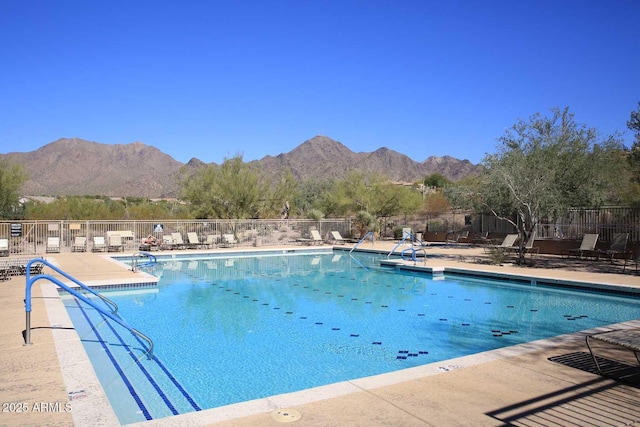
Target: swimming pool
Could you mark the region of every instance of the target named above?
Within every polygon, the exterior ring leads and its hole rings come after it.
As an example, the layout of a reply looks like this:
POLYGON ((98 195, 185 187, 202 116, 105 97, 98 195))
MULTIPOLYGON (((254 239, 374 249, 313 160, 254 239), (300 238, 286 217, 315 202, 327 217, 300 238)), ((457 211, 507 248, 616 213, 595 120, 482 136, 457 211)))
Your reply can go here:
POLYGON ((423 273, 403 272, 379 266, 380 256, 328 252, 311 254, 271 254, 197 259, 186 257, 163 260, 149 272, 161 278, 157 287, 103 293, 120 305, 120 316, 153 339, 156 347, 154 361, 143 358, 142 345, 128 334, 104 321, 96 312, 81 306, 72 298, 65 299, 65 304, 114 409, 123 424, 209 408, 425 364, 640 317, 637 299, 536 286, 490 281, 448 275, 436 277, 423 273))

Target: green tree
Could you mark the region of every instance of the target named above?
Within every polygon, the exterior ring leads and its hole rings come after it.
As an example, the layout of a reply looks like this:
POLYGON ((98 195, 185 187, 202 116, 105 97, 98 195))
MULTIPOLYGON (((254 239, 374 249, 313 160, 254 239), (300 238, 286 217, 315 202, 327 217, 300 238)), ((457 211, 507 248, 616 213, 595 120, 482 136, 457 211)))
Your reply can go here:
POLYGON ((633 179, 636 183, 640 183, 640 101, 636 111, 631 112, 630 118, 627 124, 628 129, 634 132, 634 141, 629 153, 628 160, 630 166, 633 179))
POLYGON ((424 178, 423 183, 426 186, 440 188, 444 188, 453 183, 448 179, 442 175, 438 173, 433 173, 424 178))
POLYGON ((21 165, 11 164, 5 160, 0 160, 0 216, 4 219, 12 219, 17 216, 20 209, 20 190, 27 177, 21 165))
POLYGON ((183 199, 190 202, 195 216, 201 218, 243 219, 252 218, 259 218, 266 208, 266 202, 272 199, 270 182, 262 176, 259 169, 254 166, 243 162, 242 156, 238 155, 233 158, 227 159, 220 165, 211 164, 201 169, 181 182, 183 199))
POLYGON ((270 198, 265 200, 265 206, 264 217, 272 217, 276 218, 284 214, 285 205, 288 205, 289 214, 296 207, 291 205, 292 201, 297 200, 299 189, 299 182, 288 168, 277 176, 271 186, 271 191, 265 196, 270 198))
POLYGON ((474 196, 475 200, 495 215, 516 227, 520 236, 520 262, 524 262, 524 245, 542 217, 554 218, 570 207, 597 207, 605 201, 608 187, 616 180, 616 157, 622 148, 621 141, 614 135, 599 141, 596 130, 575 122, 573 114, 567 109, 554 109, 552 117, 544 117, 537 113, 527 121, 520 120, 499 139, 500 144, 497 153, 486 156, 483 162, 485 172, 474 196))

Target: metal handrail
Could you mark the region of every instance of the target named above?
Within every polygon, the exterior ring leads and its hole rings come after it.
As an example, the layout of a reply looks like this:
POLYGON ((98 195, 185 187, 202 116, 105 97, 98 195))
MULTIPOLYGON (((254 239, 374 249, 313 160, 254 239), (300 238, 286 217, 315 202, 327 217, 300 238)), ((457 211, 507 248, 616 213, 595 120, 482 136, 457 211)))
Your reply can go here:
POLYGON ((26 280, 29 281, 31 273, 30 268, 31 264, 38 262, 42 264, 47 266, 59 274, 70 280, 79 286, 83 289, 89 292, 99 298, 107 305, 111 307, 111 311, 114 315, 118 310, 118 305, 110 299, 99 293, 94 290, 76 279, 57 267, 53 265, 47 261, 43 258, 34 258, 27 263, 26 272, 26 280))
POLYGON ((146 354, 150 360, 153 356, 153 343, 151 339, 142 333, 128 325, 123 319, 115 315, 115 312, 110 312, 102 308, 76 290, 68 286, 55 277, 45 274, 39 274, 31 277, 30 270, 32 264, 38 262, 45 265, 89 291, 93 294, 98 296, 105 301, 111 301, 85 285, 40 257, 28 261, 26 272, 25 307, 26 320, 25 345, 31 345, 31 312, 32 308, 31 301, 31 290, 33 283, 42 279, 50 281, 63 289, 75 297, 93 308, 110 319, 122 326, 133 334, 141 338, 147 342, 148 346, 146 354))
POLYGON ((375 243, 375 236, 373 232, 371 231, 369 231, 358 241, 350 251, 350 254, 355 249, 364 241, 369 237, 371 237, 372 245, 375 243))
POLYGON ((144 266, 154 266, 157 261, 156 257, 152 254, 148 252, 143 251, 137 252, 132 255, 132 271, 137 273, 137 269, 139 265, 138 262, 139 258, 145 257, 150 258, 148 262, 144 264, 141 265, 144 266))
MULTIPOLYGON (((403 244, 404 244, 407 239, 410 239, 412 246, 416 243, 414 242, 419 242, 419 246, 424 250, 423 246, 423 242, 416 237, 415 235, 410 232, 406 231, 403 231, 403 237, 395 247, 387 254, 387 258, 389 258, 397 248, 403 244)), ((426 251, 424 251, 425 255, 425 259, 426 257, 426 251)))

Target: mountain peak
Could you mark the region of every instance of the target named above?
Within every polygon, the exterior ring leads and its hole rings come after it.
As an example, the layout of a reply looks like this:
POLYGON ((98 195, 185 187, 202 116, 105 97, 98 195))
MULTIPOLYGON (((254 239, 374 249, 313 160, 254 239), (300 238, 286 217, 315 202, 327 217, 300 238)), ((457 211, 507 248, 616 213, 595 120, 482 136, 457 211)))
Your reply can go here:
MULTIPOLYGON (((61 138, 32 152, 0 154, 0 159, 23 165, 29 176, 23 187, 23 194, 34 195, 92 195, 148 197, 175 197, 179 191, 178 177, 182 172, 191 173, 206 164, 197 158, 192 158, 186 165, 177 161, 155 147, 147 145, 139 141, 126 144, 104 144, 76 138, 61 138)), ((268 175, 278 175, 285 169, 290 170, 299 180, 314 179, 320 180, 344 178, 351 170, 377 174, 395 181, 417 181, 432 173, 439 173, 454 181, 462 177, 479 171, 481 167, 472 165, 468 160, 461 161, 449 156, 429 158, 420 164, 405 155, 384 147, 368 153, 355 153, 342 143, 323 135, 316 135, 289 152, 266 157, 256 161, 268 175)))

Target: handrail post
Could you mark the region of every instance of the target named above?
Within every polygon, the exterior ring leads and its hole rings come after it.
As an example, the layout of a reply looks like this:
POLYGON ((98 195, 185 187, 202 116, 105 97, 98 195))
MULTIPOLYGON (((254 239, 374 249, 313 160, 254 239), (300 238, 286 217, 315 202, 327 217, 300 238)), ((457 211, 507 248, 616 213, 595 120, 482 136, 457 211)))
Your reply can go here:
POLYGON ((29 311, 25 311, 26 315, 26 324, 25 337, 25 341, 24 346, 28 346, 32 345, 31 340, 31 312, 29 311))

